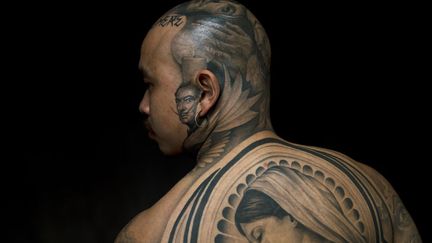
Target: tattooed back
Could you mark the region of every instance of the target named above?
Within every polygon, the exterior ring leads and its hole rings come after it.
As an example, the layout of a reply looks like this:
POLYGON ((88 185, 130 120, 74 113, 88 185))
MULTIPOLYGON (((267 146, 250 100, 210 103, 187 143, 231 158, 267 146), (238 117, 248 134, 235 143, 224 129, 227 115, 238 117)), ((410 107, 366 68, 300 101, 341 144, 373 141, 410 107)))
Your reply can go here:
POLYGON ((146 125, 149 131, 149 136, 157 142, 161 151, 167 155, 185 152, 195 155, 197 163, 194 169, 180 181, 154 206, 138 215, 124 228, 117 238, 117 242, 405 242, 420 242, 416 228, 400 200, 389 184, 374 170, 334 151, 289 143, 278 137, 273 131, 270 119, 270 44, 264 28, 251 12, 235 1, 221 0, 201 0, 187 2, 172 9, 156 22, 143 41, 139 66, 143 73, 145 83, 149 85, 140 104, 140 109, 147 117, 146 125))
POLYGON ((261 132, 247 139, 212 166, 202 170, 193 170, 154 206, 134 219, 119 236, 118 243, 128 237, 136 242, 421 242, 416 227, 398 196, 387 182, 376 171, 341 154, 330 150, 293 144, 278 138, 273 132, 261 132))

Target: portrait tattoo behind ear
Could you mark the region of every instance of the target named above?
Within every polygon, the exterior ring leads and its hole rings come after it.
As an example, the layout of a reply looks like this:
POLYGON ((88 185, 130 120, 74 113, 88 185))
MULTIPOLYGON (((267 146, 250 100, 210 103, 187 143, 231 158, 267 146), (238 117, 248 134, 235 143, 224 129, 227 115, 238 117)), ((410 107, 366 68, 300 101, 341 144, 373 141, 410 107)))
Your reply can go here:
POLYGON ((197 107, 200 99, 201 91, 195 86, 191 84, 186 84, 179 87, 176 92, 176 98, 177 110, 180 121, 188 126, 188 134, 192 133, 199 125, 197 123, 197 117, 196 119, 197 113, 197 107))
POLYGON ((171 10, 154 25, 145 38, 141 52, 140 67, 145 70, 150 70, 159 82, 155 92, 145 94, 139 108, 147 114, 150 133, 162 151, 189 152, 196 157, 196 166, 158 202, 154 206, 140 214, 125 227, 116 239, 118 243, 127 238, 142 242, 306 242, 310 243, 325 242, 421 242, 414 222, 389 183, 377 172, 369 167, 333 150, 290 143, 277 136, 272 127, 270 119, 270 44, 264 28, 252 13, 242 5, 234 1, 224 0, 197 0, 181 4, 171 10))

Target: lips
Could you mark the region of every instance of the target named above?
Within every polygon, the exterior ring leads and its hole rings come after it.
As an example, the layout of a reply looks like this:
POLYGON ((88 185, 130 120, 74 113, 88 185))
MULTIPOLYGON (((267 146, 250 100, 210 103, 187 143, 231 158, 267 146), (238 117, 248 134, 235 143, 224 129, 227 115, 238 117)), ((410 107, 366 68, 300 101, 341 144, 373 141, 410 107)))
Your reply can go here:
POLYGON ((153 130, 149 120, 146 120, 145 122, 145 126, 148 131, 148 134, 150 138, 154 138, 156 134, 155 134, 154 130, 153 130))
POLYGON ((183 121, 187 121, 188 119, 188 113, 186 112, 181 112, 180 115, 180 119, 183 121))

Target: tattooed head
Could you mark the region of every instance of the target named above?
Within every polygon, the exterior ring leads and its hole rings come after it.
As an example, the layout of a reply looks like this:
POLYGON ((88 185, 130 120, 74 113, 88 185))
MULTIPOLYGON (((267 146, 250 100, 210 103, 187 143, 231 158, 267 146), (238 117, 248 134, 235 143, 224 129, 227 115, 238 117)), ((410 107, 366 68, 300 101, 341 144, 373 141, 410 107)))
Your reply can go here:
MULTIPOLYGON (((175 85, 175 90, 170 98, 176 102, 171 112, 177 115, 177 122, 184 126, 185 134, 182 146, 188 149, 199 147, 212 133, 232 132, 236 130, 247 129, 249 133, 271 128, 269 116, 269 93, 270 45, 266 34, 262 26, 250 11, 240 4, 234 1, 222 0, 202 0, 183 3, 169 11, 156 22, 143 43, 141 62, 142 69, 151 69, 149 62, 158 62, 153 58, 162 53, 154 54, 155 48, 162 47, 166 60, 158 64, 166 66, 172 63, 171 85, 175 85), (218 87, 218 92, 212 92, 212 86, 207 87, 208 79, 215 80, 218 87), (157 39, 152 47, 145 47, 152 35, 162 36, 157 39), (207 103, 205 96, 210 93, 218 96, 207 103), (201 75, 205 69, 208 75, 201 75), (202 121, 201 126, 196 122, 202 121)), ((152 128, 156 125, 152 118, 153 114, 149 114, 149 122, 152 128)))
MULTIPOLYGON (((187 16, 187 22, 184 28, 176 37, 173 41, 172 48, 172 52, 177 62, 182 65, 182 58, 189 56, 204 57, 209 64, 209 69, 220 75, 220 81, 223 81, 224 64, 233 77, 240 71, 243 75, 248 75, 248 66, 258 68, 262 75, 268 75, 270 60, 270 49, 269 42, 264 30, 261 25, 257 20, 244 6, 232 1, 193 1, 179 6, 173 9, 173 13, 187 16)), ((254 83, 254 88, 258 88, 258 82, 262 82, 269 81, 262 77, 260 81, 249 77, 247 80, 254 83)))

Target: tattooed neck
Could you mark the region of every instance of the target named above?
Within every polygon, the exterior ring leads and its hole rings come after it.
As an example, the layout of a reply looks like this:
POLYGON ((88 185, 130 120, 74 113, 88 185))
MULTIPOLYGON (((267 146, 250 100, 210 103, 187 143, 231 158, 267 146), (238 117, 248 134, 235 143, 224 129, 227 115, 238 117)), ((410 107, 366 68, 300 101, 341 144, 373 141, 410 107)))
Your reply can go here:
POLYGON ((218 1, 192 1, 178 6, 157 22, 161 26, 174 26, 182 22, 182 26, 171 42, 171 53, 181 72, 182 79, 175 93, 175 97, 177 112, 180 121, 187 126, 188 135, 183 145, 186 150, 196 152, 198 162, 196 168, 202 168, 214 163, 245 139, 260 131, 272 129, 269 117, 270 55, 270 45, 266 34, 261 24, 244 6, 233 1, 222 0, 218 1), (209 86, 198 85, 200 81, 196 74, 204 70, 211 72, 218 85, 217 92, 209 91, 209 86), (205 114, 207 118, 203 121, 199 120, 203 97, 207 94, 215 94, 220 90, 220 94, 214 103, 204 102, 203 104, 212 104, 205 114))
POLYGON ((238 128, 223 132, 212 134, 205 141, 202 145, 198 151, 197 156, 197 164, 194 170, 197 170, 203 168, 207 168, 215 164, 222 158, 239 144, 243 141, 252 136, 256 133, 264 130, 273 131, 271 124, 265 128, 259 130, 251 131, 249 128, 243 127, 238 128))

